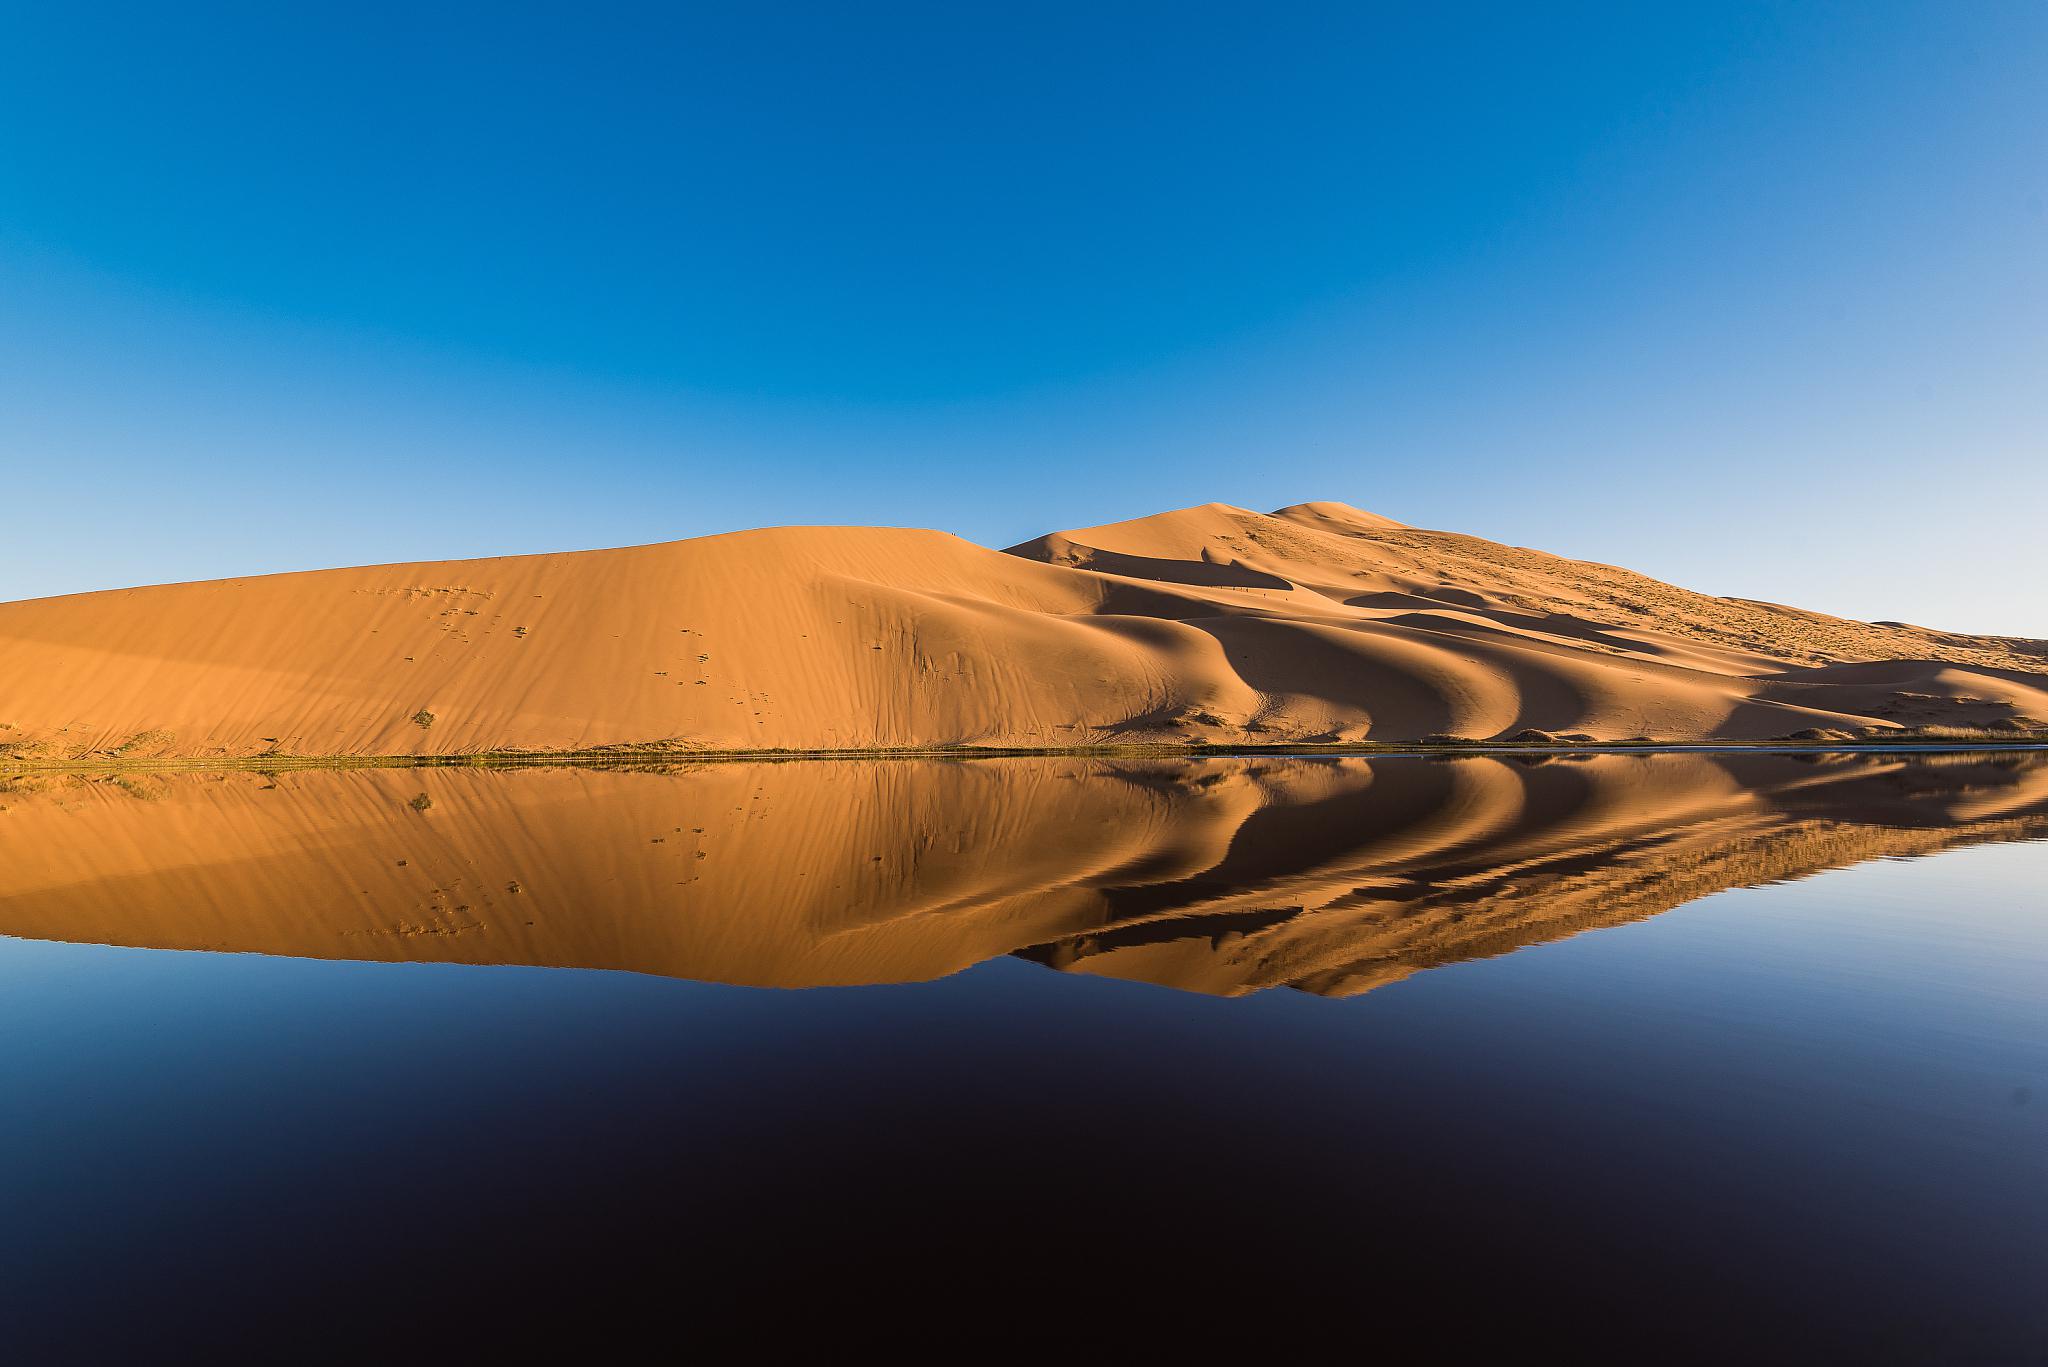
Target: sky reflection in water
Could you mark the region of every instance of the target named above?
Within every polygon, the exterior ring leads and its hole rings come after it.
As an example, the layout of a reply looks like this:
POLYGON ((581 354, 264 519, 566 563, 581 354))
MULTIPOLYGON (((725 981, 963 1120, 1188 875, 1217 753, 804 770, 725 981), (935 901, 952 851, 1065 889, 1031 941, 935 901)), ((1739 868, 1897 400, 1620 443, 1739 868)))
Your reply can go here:
POLYGON ((391 771, 23 782, 0 798, 0 933, 0 995, 0 1306, 16 1343, 79 1349, 242 1348, 314 1316, 338 1334, 508 1333, 571 1310, 602 1328, 641 1312, 727 1319, 761 1306, 916 1323, 986 1301, 1007 1315, 1107 1285, 1186 1329, 1205 1302, 1337 1304, 1361 1324, 1432 1323, 1457 1343, 1501 1325, 1670 1358, 1768 1350, 1912 1359, 2028 1355, 2048 1333, 2037 1290, 2048 1278, 2048 768, 2038 761, 1664 756, 1566 762, 1238 761, 717 766, 693 773, 391 771), (264 952, 170 954, 63 940, 264 952), (612 974, 474 964, 635 968, 612 974))

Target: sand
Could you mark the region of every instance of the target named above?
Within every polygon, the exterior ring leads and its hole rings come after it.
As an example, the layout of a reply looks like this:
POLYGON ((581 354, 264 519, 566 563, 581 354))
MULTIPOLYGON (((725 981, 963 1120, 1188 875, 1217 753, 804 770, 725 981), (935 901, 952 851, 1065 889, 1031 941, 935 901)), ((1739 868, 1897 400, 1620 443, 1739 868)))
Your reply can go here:
POLYGON ((1626 571, 1400 524, 1331 502, 1261 514, 1217 504, 1045 537, 1000 553, 933 530, 785 527, 623 549, 333 570, 68 596, 0 605, 0 754, 22 758, 442 755, 643 746, 704 749, 1409 741, 1442 734, 1482 740, 1539 732, 1606 739, 1743 740, 1908 727, 2019 728, 2048 718, 2048 643, 1873 624, 1686 591, 1626 571))
POLYGON ((0 934, 56 940, 380 961, 577 966, 776 987, 923 981, 1008 953, 1060 968, 1227 996, 1282 987, 1351 996, 1419 971, 1654 915, 1724 888, 1760 884, 1873 858, 2048 835, 2048 758, 2024 752, 1949 757, 1727 753, 1447 759, 1026 759, 704 763, 687 772, 597 768, 166 772, 124 778, 44 773, 0 784, 0 934))

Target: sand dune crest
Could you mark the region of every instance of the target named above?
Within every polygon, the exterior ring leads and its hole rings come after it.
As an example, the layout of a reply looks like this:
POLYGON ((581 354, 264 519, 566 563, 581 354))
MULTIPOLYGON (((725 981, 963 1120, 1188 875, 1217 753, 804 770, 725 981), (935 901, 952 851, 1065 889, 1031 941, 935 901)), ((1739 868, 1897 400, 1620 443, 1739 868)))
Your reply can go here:
POLYGON ((999 553, 934 530, 785 527, 625 549, 359 568, 124 590, 0 605, 0 753, 26 760, 92 757, 455 754, 635 746, 704 749, 1403 741, 1441 734, 1485 739, 1539 732, 1600 738, 1749 739, 1936 726, 2021 730, 2048 717, 2048 644, 1859 622, 1675 588, 1620 569, 1403 525, 1339 503, 1303 503, 1266 515, 1217 503, 1046 536, 999 553))

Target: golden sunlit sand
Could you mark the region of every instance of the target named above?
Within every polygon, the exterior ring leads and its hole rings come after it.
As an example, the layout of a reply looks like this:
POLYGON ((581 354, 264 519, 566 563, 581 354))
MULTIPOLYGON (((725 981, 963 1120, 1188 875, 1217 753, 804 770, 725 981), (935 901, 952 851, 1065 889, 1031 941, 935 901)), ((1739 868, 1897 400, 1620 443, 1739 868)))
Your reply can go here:
POLYGON ((1396 523, 1338 503, 1308 503, 1266 515, 1218 504, 1043 537, 999 553, 938 531, 840 527, 774 528, 633 548, 321 571, 77 595, 0 605, 0 752, 23 762, 93 759, 440 756, 636 747, 702 750, 1410 742, 1429 738, 1699 741, 1921 734, 2031 735, 2048 716, 2048 643, 1860 622, 1676 588, 1627 571, 1396 523))

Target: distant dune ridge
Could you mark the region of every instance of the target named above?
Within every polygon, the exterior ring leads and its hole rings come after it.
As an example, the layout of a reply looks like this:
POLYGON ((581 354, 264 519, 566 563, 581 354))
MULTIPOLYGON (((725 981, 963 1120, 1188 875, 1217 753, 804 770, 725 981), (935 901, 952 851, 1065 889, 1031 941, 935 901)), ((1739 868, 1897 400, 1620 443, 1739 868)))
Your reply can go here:
POLYGON ((1338 503, 1305 503, 1264 515, 1218 503, 1043 537, 999 553, 937 531, 838 527, 776 528, 622 549, 345 569, 85 594, 0 605, 0 751, 20 758, 406 755, 649 747, 688 750, 1402 741, 1434 737, 1749 740, 1939 727, 2025 734, 2048 720, 2048 642, 1849 621, 1781 606, 1689 592, 1624 570, 1402 524, 1338 503))

